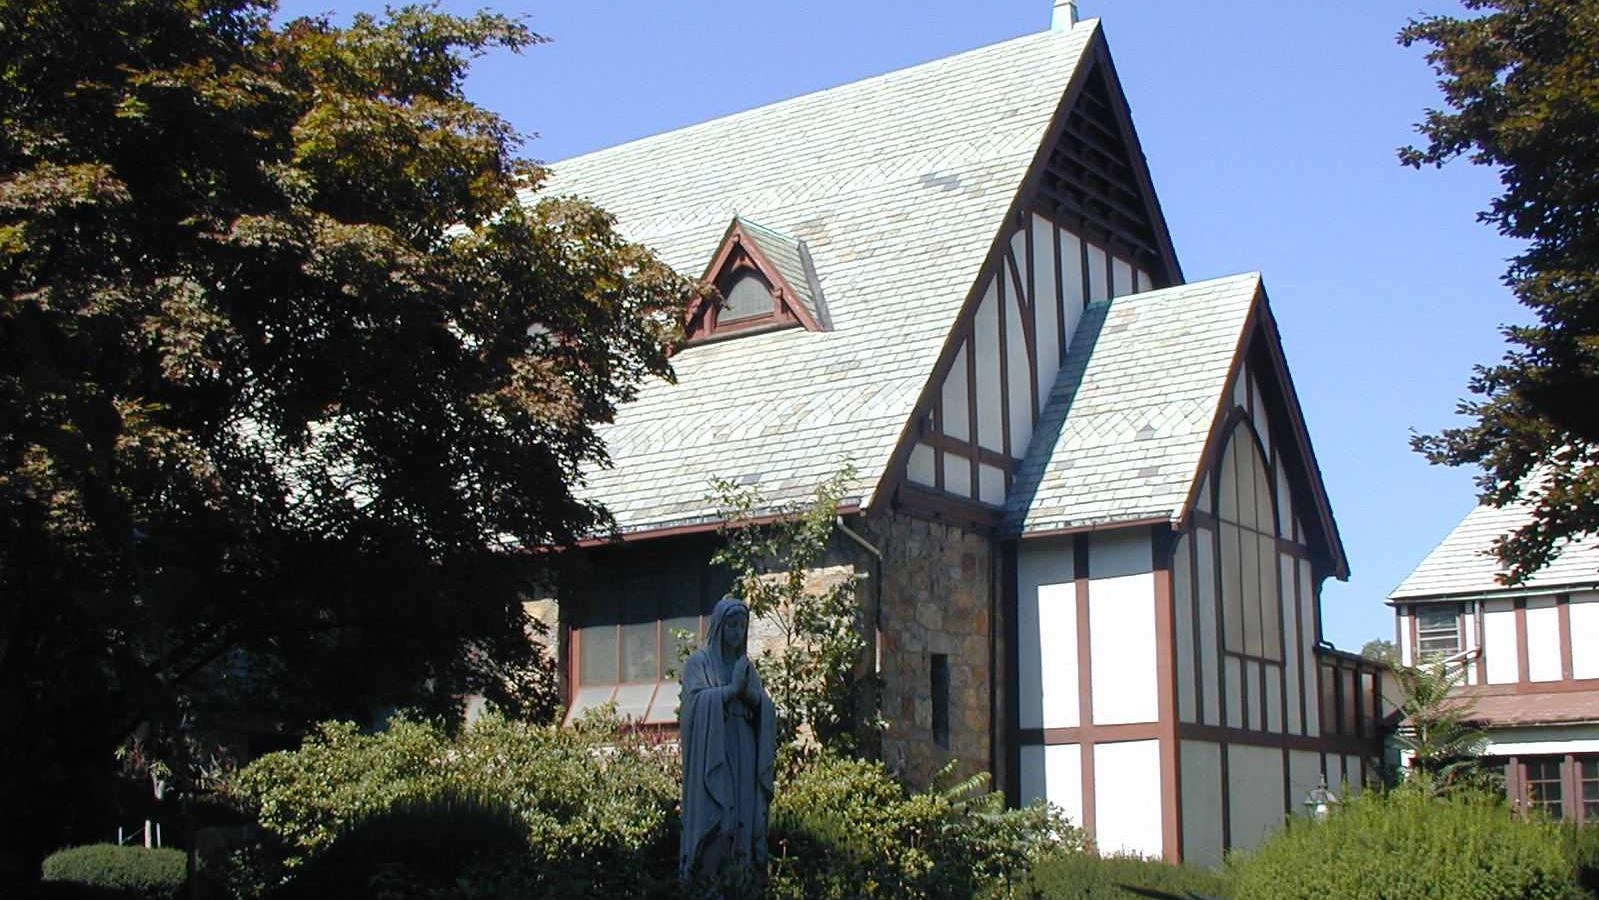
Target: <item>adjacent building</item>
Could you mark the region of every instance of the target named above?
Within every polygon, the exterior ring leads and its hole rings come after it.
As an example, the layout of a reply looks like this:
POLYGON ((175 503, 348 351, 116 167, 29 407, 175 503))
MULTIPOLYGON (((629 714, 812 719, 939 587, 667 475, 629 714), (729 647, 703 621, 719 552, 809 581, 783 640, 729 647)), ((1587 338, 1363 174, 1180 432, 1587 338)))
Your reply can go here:
POLYGON ((1472 704, 1471 720, 1486 731, 1483 755, 1504 774, 1506 790, 1513 802, 1566 820, 1599 825, 1599 536, 1566 543, 1557 558, 1518 586, 1500 582, 1501 569, 1491 551, 1494 540, 1531 521, 1530 507, 1521 503, 1501 508, 1480 505, 1469 514, 1387 598, 1397 617, 1397 644, 1404 664, 1438 663, 1462 669, 1458 693, 1472 704))
POLYGON ((722 300, 684 311, 690 341, 674 358, 677 380, 652 382, 601 432, 614 464, 588 474, 586 493, 613 512, 618 532, 573 554, 556 595, 530 605, 552 625, 573 712, 607 701, 646 724, 674 721, 676 629, 697 630, 729 579, 707 565, 722 518, 708 488, 713 477, 759 488, 773 508, 805 500, 823 479, 853 467, 831 554, 813 582, 857 576, 886 720, 882 754, 913 779, 925 779, 950 758, 989 772, 1015 802, 1045 796, 1090 830, 1103 850, 1216 864, 1227 848, 1252 846, 1296 811, 1323 776, 1338 793, 1361 785, 1379 755, 1377 666, 1321 641, 1320 585, 1349 571, 1265 287, 1258 273, 1189 282, 1181 270, 1100 23, 1074 20, 1067 3, 1047 31, 553 164, 549 192, 590 197, 677 270, 716 285, 722 300))

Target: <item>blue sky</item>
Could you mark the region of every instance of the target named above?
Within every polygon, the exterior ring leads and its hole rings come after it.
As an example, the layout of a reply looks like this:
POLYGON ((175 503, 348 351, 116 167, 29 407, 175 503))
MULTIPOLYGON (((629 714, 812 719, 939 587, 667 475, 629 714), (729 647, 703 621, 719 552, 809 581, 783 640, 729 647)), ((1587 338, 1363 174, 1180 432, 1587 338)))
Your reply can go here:
MULTIPOLYGON (((1418 172, 1398 166, 1394 148, 1412 140, 1412 124, 1440 98, 1420 48, 1401 49, 1393 39, 1410 14, 1459 10, 1438 0, 1415 6, 1365 0, 1331 3, 1172 2, 1083 0, 1082 13, 1101 17, 1185 274, 1191 281, 1247 270, 1263 271, 1297 388, 1353 569, 1348 583, 1327 582, 1323 601, 1325 637, 1352 650, 1371 637, 1393 637, 1392 615, 1381 600, 1473 506, 1472 472, 1431 467, 1408 449, 1408 435, 1450 426, 1472 364, 1496 359, 1503 351, 1500 324, 1526 318, 1499 279, 1515 246, 1474 220, 1499 188, 1494 172, 1464 164, 1418 172)), ((608 0, 538 4, 504 0, 493 9, 527 16, 530 26, 553 40, 520 56, 497 55, 480 60, 469 82, 470 96, 533 135, 526 154, 551 161, 1047 28, 1050 0, 809 0, 799 3, 608 0)), ((293 0, 282 5, 284 16, 381 7, 347 0, 293 0)), ((481 4, 447 3, 446 8, 465 12, 481 4)))

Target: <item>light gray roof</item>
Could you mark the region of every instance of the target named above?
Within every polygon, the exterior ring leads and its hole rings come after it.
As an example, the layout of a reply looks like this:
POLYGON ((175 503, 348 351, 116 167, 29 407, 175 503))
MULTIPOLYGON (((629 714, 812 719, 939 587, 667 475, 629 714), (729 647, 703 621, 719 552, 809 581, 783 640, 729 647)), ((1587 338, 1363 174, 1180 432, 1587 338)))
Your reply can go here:
POLYGON ((1530 504, 1518 503, 1502 508, 1479 505, 1455 528, 1389 596, 1390 601, 1453 597, 1494 592, 1524 592, 1576 586, 1599 585, 1599 536, 1592 536, 1566 544, 1558 557, 1530 579, 1512 590, 1495 579, 1502 570, 1490 551, 1494 539, 1518 528, 1531 520, 1530 504))
POLYGON ((1078 326, 1007 500, 1005 527, 1011 533, 1047 531, 1153 519, 1179 520, 1198 474, 1211 429, 1255 298, 1263 289, 1257 272, 1140 293, 1088 305, 1078 326))
POLYGON ((754 483, 774 502, 802 500, 847 460, 857 467, 851 497, 868 504, 924 384, 1071 79, 1098 25, 1089 19, 1066 31, 1028 36, 554 164, 547 191, 588 197, 616 216, 621 233, 652 248, 679 273, 699 277, 733 216, 744 216, 807 245, 826 302, 831 331, 789 329, 685 348, 673 360, 678 382, 651 381, 601 432, 614 466, 589 473, 583 496, 603 502, 624 531, 652 530, 712 520, 716 511, 705 495, 714 476, 754 483))

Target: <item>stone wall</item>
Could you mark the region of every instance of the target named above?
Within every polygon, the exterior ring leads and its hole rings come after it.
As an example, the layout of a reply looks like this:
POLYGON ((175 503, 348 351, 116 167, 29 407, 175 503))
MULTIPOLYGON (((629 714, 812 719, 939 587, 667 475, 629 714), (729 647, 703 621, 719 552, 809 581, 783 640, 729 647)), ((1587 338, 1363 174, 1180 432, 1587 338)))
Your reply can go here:
POLYGON ((991 539, 970 530, 900 514, 891 514, 872 521, 872 538, 884 552, 881 620, 882 708, 888 727, 883 739, 883 758, 914 782, 925 784, 951 758, 959 759, 958 772, 964 776, 991 767, 990 617, 991 583, 995 567, 991 539), (932 654, 947 654, 949 667, 949 746, 940 747, 933 735, 932 654))

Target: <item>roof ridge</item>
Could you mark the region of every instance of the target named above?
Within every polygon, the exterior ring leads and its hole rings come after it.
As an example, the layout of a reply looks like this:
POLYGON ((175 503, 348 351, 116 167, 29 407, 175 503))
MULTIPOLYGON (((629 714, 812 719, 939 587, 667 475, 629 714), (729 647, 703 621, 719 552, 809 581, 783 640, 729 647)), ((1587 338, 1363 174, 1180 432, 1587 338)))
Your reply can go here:
POLYGON ((1035 41, 1070 39, 1074 41, 1089 39, 1099 26, 1099 18, 1083 19, 1068 31, 1048 30, 1022 35, 858 79, 810 91, 626 141, 547 163, 553 169, 561 165, 580 162, 591 163, 606 155, 662 140, 677 139, 698 130, 728 123, 745 116, 841 91, 866 88, 871 85, 922 70, 959 64, 976 56, 1035 41))

